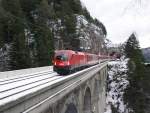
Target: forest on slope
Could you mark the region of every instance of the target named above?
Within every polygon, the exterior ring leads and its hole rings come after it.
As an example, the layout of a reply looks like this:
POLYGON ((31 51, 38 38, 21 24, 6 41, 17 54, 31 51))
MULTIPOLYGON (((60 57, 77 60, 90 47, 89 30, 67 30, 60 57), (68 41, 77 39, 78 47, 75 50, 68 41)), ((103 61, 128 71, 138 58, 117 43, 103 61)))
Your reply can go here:
POLYGON ((12 70, 28 68, 35 67, 51 65, 51 59, 55 50, 61 49, 65 49, 80 50, 89 52, 93 53, 106 52, 105 39, 107 32, 105 26, 98 20, 91 17, 87 9, 83 6, 81 4, 80 0, 0 0, 0 71, 12 70))

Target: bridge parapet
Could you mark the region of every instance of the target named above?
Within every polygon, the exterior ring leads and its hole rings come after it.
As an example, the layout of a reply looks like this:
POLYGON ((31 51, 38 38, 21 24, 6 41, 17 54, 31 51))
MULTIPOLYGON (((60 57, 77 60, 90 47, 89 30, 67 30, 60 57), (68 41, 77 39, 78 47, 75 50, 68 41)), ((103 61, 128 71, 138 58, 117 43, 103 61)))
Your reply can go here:
POLYGON ((38 89, 19 97, 12 101, 7 101, 3 104, 0 104, 0 113, 71 113, 102 113, 104 112, 105 102, 105 91, 107 72, 107 62, 104 62, 104 63, 96 65, 78 72, 70 75, 68 76, 56 76, 60 78, 54 81, 53 81, 46 86, 38 89))

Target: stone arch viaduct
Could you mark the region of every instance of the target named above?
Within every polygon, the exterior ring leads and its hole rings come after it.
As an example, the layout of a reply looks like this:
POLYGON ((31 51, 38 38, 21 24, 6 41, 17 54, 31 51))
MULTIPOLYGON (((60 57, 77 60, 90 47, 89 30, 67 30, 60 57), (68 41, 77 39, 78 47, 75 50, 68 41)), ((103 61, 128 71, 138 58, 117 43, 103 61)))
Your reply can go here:
POLYGON ((63 80, 57 82, 44 88, 39 90, 34 93, 30 93, 24 96, 12 101, 8 101, 7 103, 0 105, 0 113, 104 113, 106 91, 105 93, 106 88, 107 70, 107 62, 105 62, 89 68, 77 73, 70 76, 65 76, 64 78, 62 77, 63 80))

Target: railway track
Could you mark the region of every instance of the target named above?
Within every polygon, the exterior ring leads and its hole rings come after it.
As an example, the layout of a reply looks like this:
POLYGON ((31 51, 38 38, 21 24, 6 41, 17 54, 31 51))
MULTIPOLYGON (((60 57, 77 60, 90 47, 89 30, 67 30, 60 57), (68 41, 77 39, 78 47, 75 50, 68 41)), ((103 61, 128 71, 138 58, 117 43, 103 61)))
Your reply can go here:
POLYGON ((2 105, 10 101, 16 100, 16 99, 26 95, 26 94, 31 93, 35 91, 41 89, 39 88, 45 87, 51 84, 55 81, 56 81, 62 77, 63 76, 58 76, 58 74, 52 71, 48 71, 46 72, 45 72, 34 74, 27 75, 20 77, 9 78, 5 79, 1 79, 0 82, 0 105, 2 105))

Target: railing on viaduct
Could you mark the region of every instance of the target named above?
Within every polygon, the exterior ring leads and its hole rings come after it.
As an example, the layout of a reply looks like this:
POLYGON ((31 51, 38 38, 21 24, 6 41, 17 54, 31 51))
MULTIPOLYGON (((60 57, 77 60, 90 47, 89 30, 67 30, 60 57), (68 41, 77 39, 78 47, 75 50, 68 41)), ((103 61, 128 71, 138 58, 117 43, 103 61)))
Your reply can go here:
POLYGON ((104 63, 99 64, 67 76, 61 76, 54 72, 50 68, 49 70, 36 73, 32 74, 26 74, 26 75, 3 78, 0 79, 0 113, 104 113, 105 101, 106 77, 107 79, 107 62, 102 62, 104 63))

